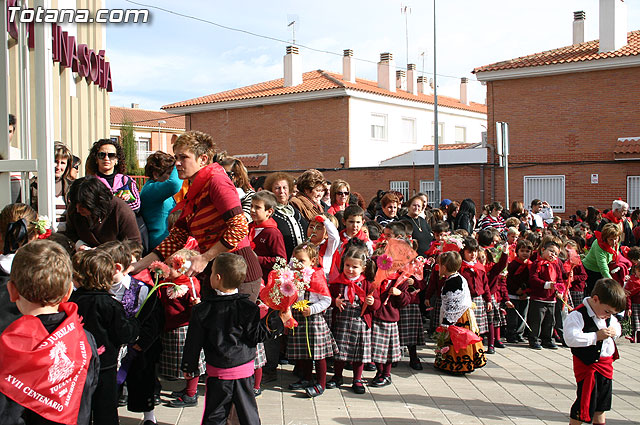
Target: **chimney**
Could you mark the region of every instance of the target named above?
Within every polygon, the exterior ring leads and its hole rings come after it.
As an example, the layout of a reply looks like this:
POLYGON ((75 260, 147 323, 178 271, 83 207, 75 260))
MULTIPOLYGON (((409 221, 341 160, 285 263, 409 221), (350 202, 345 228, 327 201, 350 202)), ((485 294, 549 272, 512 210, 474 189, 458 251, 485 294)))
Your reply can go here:
POLYGON ((428 94, 428 89, 427 91, 428 85, 428 81, 427 77, 423 76, 419 76, 418 78, 417 76, 417 93, 420 94, 428 94))
POLYGON ((348 82, 355 83, 356 82, 355 73, 355 62, 353 58, 353 50, 349 49, 343 50, 343 80, 348 82))
POLYGON ((133 109, 137 109, 139 108, 139 104, 135 103, 131 103, 131 108, 133 109))
POLYGON ((599 7, 599 52, 606 52, 618 50, 627 44, 627 7, 623 0, 600 0, 599 7))
POLYGON ((573 45, 579 44, 584 42, 585 35, 585 31, 584 27, 585 23, 585 11, 574 11, 573 32, 573 45))
POLYGON ((412 94, 416 95, 417 93, 417 84, 416 79, 417 75, 416 66, 415 64, 408 64, 407 69, 408 67, 407 74, 407 91, 412 94))
POLYGON ((461 78, 460 89, 460 102, 467 105, 469 104, 468 100, 467 89, 468 82, 468 78, 464 77, 461 78))
POLYGON ((402 70, 397 70, 396 73, 396 89, 406 91, 407 86, 406 71, 402 70))
POLYGON ((394 84, 395 76, 395 65, 391 53, 380 53, 380 61, 378 64, 378 87, 385 89, 392 92, 396 92, 396 85, 394 84))
POLYGON ((298 52, 298 48, 295 46, 286 46, 286 54, 284 57, 284 87, 290 87, 302 84, 302 71, 301 58, 298 52))

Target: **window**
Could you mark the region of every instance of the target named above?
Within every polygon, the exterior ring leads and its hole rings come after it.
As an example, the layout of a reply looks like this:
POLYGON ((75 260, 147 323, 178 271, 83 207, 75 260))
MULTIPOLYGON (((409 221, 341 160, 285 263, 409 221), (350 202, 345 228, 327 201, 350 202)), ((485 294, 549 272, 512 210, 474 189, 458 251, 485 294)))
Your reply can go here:
MULTIPOLYGON (((438 123, 438 143, 442 145, 444 138, 444 123, 440 121, 438 123)), ((432 144, 435 144, 435 139, 433 133, 432 136, 432 144)), ((431 129, 432 127, 432 131, 434 130, 435 122, 432 122, 431 129)))
POLYGON ((456 126, 455 129, 455 143, 466 143, 466 127, 462 127, 456 126))
POLYGON ((416 122, 415 118, 402 118, 402 135, 401 142, 415 143, 416 139, 416 122))
POLYGON ((390 190, 399 192, 403 194, 405 200, 408 200, 409 196, 409 181, 391 181, 390 184, 390 190))
POLYGON ((144 167, 146 164, 146 160, 151 153, 149 150, 150 148, 150 138, 140 138, 136 142, 137 155, 138 161, 140 167, 144 167))
POLYGON ((120 140, 120 137, 118 136, 111 136, 110 139, 113 142, 118 142, 119 144, 120 140))
POLYGON ((382 114, 371 114, 371 138, 377 140, 386 140, 387 136, 387 116, 382 114))
POLYGON ((640 176, 627 176, 627 201, 629 205, 630 210, 640 209, 640 176))
MULTIPOLYGON (((433 208, 438 207, 435 203, 435 188, 434 181, 420 180, 420 192, 425 193, 428 198, 428 205, 433 208)), ((439 186, 441 198, 442 198, 441 180, 439 186)))
POLYGON ((565 175, 548 175, 544 176, 524 176, 524 201, 525 205, 529 205, 533 199, 539 199, 548 202, 554 211, 560 213, 565 212, 565 175))

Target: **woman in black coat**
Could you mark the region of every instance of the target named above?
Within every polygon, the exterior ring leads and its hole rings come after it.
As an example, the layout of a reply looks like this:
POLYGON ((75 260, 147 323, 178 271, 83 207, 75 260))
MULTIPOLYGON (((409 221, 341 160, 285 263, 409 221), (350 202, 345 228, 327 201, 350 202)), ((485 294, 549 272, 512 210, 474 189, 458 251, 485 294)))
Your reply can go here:
POLYGON ((467 231, 471 236, 475 228, 476 222, 476 208, 475 204, 472 199, 466 198, 468 199, 464 199, 460 205, 455 221, 455 226, 454 230, 463 229, 467 231))

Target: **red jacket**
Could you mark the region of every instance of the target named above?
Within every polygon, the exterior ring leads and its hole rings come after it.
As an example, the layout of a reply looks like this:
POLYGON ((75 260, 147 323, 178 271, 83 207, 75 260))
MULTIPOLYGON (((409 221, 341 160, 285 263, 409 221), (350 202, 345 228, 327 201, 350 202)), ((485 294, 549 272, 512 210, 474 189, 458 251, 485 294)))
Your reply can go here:
POLYGON ((486 302, 490 302, 491 298, 491 293, 487 274, 483 267, 480 263, 476 263, 476 266, 472 267, 467 266, 463 260, 463 265, 459 273, 467 280, 472 298, 474 297, 481 296, 486 302))
POLYGON ((551 263, 540 258, 537 258, 536 261, 529 266, 529 286, 530 296, 532 300, 547 301, 555 301, 555 294, 556 290, 553 285, 548 289, 544 288, 546 281, 553 281, 557 283, 564 283, 562 268, 558 259, 551 263))
MULTIPOLYGON (((355 283, 363 292, 364 296, 371 294, 374 298, 374 304, 370 306, 367 306, 361 316, 369 328, 371 328, 373 315, 373 312, 378 309, 381 305, 379 290, 372 288, 372 283, 363 279, 356 283, 355 283)), ((332 298, 331 306, 335 307, 335 301, 338 296, 344 297, 344 293, 345 287, 351 282, 341 273, 338 277, 329 284, 329 288, 332 298)), ((361 305, 365 303, 363 296, 360 301, 361 305)))
POLYGON ((267 282, 269 272, 273 269, 278 257, 286 259, 287 257, 284 241, 282 234, 275 223, 274 219, 269 219, 260 225, 250 224, 249 229, 249 237, 251 246, 258 258, 262 271, 264 282, 267 282))
POLYGON ((431 271, 430 275, 428 279, 428 283, 425 289, 424 300, 430 300, 435 294, 436 298, 441 298, 442 290, 444 285, 445 279, 440 278, 435 266, 434 266, 431 271))
MULTIPOLYGON (((159 288, 159 296, 165 311, 165 323, 164 330, 165 332, 188 325, 190 319, 192 307, 192 299, 200 296, 200 282, 196 277, 192 278, 193 282, 193 288, 188 277, 182 275, 173 281, 176 285, 186 285, 189 289, 187 294, 173 299, 169 297, 168 291, 171 286, 163 286, 159 288), (195 297, 193 293, 194 288, 196 293, 195 297)), ((159 283, 164 283, 167 281, 163 281, 159 283)))
POLYGON ((400 318, 399 309, 409 304, 411 300, 411 295, 408 291, 408 285, 407 281, 404 282, 397 287, 401 292, 401 294, 396 296, 391 296, 389 293, 395 282, 387 280, 382 282, 380 290, 381 307, 373 313, 373 317, 384 322, 398 322, 400 318))

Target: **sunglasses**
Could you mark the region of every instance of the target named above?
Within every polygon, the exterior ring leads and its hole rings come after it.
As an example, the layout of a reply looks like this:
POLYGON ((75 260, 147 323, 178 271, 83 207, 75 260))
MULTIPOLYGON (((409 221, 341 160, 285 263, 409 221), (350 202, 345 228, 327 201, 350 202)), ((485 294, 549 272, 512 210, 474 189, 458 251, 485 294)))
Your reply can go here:
POLYGON ((343 191, 345 192, 336 192, 336 195, 347 196, 351 193, 347 191, 343 191))
POLYGON ((98 160, 104 160, 108 157, 109 160, 113 160, 116 159, 117 155, 117 153, 112 152, 108 153, 104 152, 98 152, 96 156, 98 160))
POLYGON ((79 170, 79 165, 77 165, 75 166, 71 167, 76 170, 79 170))

